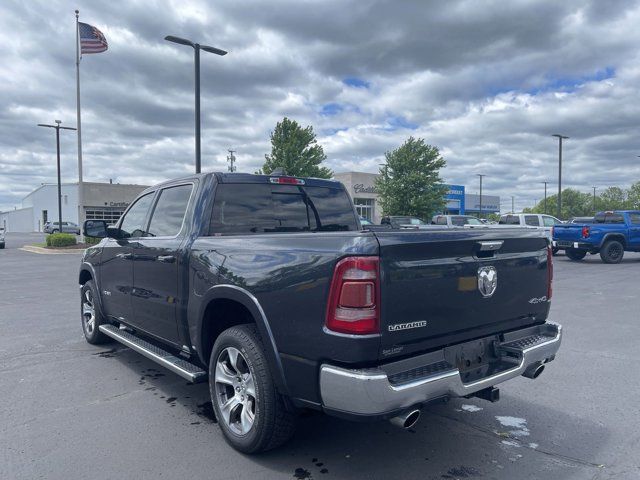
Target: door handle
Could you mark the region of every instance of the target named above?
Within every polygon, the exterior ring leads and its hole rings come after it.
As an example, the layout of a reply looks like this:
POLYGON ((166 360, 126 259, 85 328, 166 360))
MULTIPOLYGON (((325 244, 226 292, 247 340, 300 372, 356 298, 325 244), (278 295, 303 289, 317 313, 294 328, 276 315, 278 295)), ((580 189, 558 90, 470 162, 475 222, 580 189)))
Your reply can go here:
POLYGON ((175 261, 175 256, 171 255, 164 255, 162 256, 158 256, 156 257, 158 261, 165 263, 174 263, 175 261))
POLYGON ((133 259, 133 254, 131 253, 120 253, 115 256, 118 258, 120 258, 125 260, 129 260, 133 259))

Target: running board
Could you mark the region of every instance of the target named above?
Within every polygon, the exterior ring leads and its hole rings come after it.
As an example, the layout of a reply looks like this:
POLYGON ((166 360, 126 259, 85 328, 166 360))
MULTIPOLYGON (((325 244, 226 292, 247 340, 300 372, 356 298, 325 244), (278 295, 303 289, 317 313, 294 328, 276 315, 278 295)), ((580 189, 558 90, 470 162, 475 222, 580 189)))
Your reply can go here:
POLYGON ((207 372, 203 370, 199 367, 156 346, 146 341, 127 331, 110 324, 99 325, 100 331, 106 335, 127 346, 141 354, 193 383, 199 383, 207 380, 207 372))

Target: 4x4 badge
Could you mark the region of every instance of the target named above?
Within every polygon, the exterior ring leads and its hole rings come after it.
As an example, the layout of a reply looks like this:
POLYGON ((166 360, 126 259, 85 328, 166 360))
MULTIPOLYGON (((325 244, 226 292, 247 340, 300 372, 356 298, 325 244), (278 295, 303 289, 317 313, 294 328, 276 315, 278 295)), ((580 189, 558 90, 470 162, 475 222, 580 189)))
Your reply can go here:
POLYGON ((497 288, 497 280, 498 280, 496 267, 491 266, 484 267, 480 267, 477 274, 478 280, 478 289, 483 297, 488 298, 492 296, 495 292, 497 288))

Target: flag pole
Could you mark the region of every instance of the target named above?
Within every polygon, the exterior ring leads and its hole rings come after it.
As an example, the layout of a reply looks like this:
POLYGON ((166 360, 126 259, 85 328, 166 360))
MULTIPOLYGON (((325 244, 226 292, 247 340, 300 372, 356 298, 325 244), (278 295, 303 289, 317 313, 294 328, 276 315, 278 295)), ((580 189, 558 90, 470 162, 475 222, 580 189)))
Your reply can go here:
POLYGON ((82 149, 81 130, 81 116, 80 93, 80 72, 79 68, 80 64, 80 50, 79 27, 79 10, 75 10, 76 20, 76 65, 77 101, 77 136, 78 146, 77 150, 78 154, 78 223, 80 226, 80 241, 84 241, 82 227, 84 220, 83 189, 82 149))

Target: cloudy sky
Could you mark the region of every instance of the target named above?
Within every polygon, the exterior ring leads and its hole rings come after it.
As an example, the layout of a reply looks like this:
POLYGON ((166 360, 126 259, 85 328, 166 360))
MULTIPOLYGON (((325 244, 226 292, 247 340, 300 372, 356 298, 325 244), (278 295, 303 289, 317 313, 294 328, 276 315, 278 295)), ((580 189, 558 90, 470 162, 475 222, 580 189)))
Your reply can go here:
MULTIPOLYGON (((237 150, 238 171, 254 172, 270 149, 269 132, 283 115, 314 126, 333 171, 377 171, 385 153, 413 134, 440 148, 448 164, 442 175, 447 182, 466 185, 468 193, 477 191, 477 173, 485 173, 485 193, 502 195, 504 209, 510 209, 510 195, 515 195, 518 210, 543 197, 542 181, 557 183, 557 132, 571 137, 565 144, 563 184, 590 192, 592 186, 627 186, 640 178, 640 3, 636 1, 392 1, 169 1, 50 2, 8 0, 0 4, 0 210, 10 209, 39 184, 56 180, 54 132, 35 125, 60 120, 75 127, 75 8, 80 8, 80 20, 98 27, 109 40, 108 52, 85 56, 81 63, 84 168, 85 180, 150 184, 193 171, 193 51, 162 40, 168 34, 186 37, 230 51, 225 57, 202 53, 203 170, 226 170, 227 148, 237 150)), ((66 131, 62 133, 62 181, 77 181, 76 134, 66 131)))

